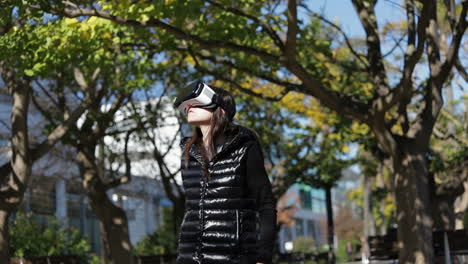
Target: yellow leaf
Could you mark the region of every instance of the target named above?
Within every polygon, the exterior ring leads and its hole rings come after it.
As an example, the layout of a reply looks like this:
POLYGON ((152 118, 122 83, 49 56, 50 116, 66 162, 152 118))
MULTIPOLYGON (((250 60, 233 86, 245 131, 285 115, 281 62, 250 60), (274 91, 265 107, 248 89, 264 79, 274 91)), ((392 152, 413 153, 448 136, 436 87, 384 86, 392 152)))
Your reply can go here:
POLYGON ((78 19, 74 18, 65 18, 64 21, 65 25, 75 25, 79 22, 78 19))
POLYGON ((343 147, 342 145, 341 152, 345 153, 349 151, 350 149, 348 145, 344 145, 343 147))

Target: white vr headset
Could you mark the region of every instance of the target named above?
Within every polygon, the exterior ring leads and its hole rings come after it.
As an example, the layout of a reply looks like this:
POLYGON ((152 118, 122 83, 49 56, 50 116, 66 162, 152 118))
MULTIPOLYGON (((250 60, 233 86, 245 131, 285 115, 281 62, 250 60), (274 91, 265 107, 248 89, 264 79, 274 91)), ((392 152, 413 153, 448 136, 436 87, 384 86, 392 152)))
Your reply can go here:
POLYGON ((200 81, 194 81, 189 84, 181 90, 178 96, 177 95, 173 102, 174 107, 179 109, 182 113, 188 114, 188 111, 191 106, 205 108, 209 109, 219 107, 217 106, 223 107, 223 103, 220 99, 218 95, 206 84, 200 81))

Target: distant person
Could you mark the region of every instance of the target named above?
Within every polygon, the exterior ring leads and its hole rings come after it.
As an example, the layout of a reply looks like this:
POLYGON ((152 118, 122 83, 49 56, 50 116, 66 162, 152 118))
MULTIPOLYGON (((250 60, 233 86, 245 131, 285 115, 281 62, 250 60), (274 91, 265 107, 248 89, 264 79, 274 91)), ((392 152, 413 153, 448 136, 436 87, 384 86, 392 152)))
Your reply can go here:
POLYGON ((177 264, 207 263, 228 264, 238 263, 243 264, 272 263, 272 253, 275 239, 276 217, 275 200, 272 193, 272 188, 265 169, 263 153, 258 137, 254 131, 244 126, 233 123, 236 107, 234 97, 226 90, 197 81, 188 86, 174 99, 174 106, 186 114, 187 122, 193 126, 193 135, 182 139, 180 144, 182 151, 181 173, 186 196, 186 209, 178 237, 177 264))
POLYGON ((360 236, 361 246, 361 259, 363 264, 367 264, 370 262, 369 259, 370 255, 370 251, 368 242, 367 237, 363 236, 360 236))
POLYGON ((352 243, 349 241, 347 241, 346 246, 346 251, 348 256, 348 260, 353 260, 353 254, 354 252, 352 243))

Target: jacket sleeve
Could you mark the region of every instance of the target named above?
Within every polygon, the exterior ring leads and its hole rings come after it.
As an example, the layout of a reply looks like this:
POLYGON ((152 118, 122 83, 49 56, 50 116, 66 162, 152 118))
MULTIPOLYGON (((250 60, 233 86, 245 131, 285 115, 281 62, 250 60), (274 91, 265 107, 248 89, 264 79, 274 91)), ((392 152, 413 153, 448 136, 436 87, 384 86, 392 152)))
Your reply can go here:
POLYGON ((272 187, 264 166, 264 160, 260 145, 256 142, 250 146, 247 153, 246 168, 246 179, 249 196, 255 199, 259 214, 259 233, 256 246, 257 252, 255 261, 258 262, 268 264, 272 263, 273 247, 275 243, 276 229, 276 203, 272 193, 272 187))

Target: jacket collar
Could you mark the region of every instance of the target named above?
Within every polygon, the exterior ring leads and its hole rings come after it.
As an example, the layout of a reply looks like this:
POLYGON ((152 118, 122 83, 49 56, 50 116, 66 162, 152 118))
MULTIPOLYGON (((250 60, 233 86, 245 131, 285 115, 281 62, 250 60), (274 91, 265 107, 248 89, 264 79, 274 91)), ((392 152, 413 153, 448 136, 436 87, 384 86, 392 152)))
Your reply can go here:
MULTIPOLYGON (((225 136, 225 140, 223 144, 222 143, 222 148, 219 152, 215 154, 210 163, 213 163, 222 156, 232 150, 237 146, 247 141, 256 139, 254 132, 250 129, 244 126, 238 124, 232 123, 226 132, 225 136)), ((192 145, 189 151, 190 155, 197 159, 201 164, 205 164, 204 163, 201 153, 195 145, 192 145)), ((185 137, 180 141, 180 146, 183 150, 186 144, 190 137, 185 137)))

